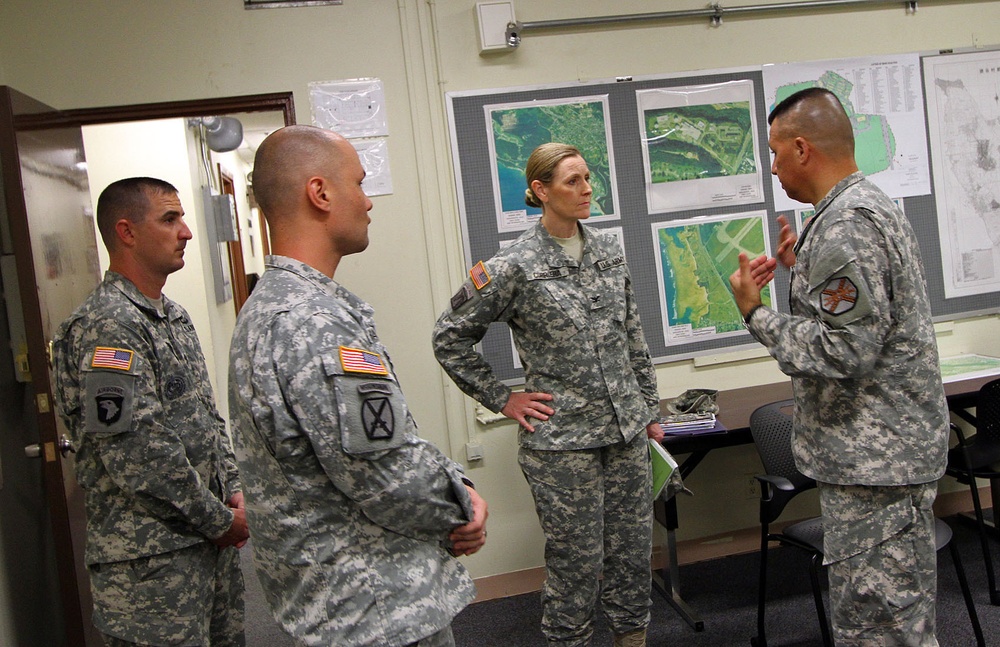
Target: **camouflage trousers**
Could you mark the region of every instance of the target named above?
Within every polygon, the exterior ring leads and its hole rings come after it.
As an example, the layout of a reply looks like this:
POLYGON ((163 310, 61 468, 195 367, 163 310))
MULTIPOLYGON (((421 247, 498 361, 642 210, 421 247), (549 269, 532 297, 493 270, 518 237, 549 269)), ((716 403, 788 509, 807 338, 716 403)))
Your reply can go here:
POLYGON ((615 635, 647 627, 649 620, 651 577, 652 512, 650 464, 645 432, 631 441, 598 448, 573 451, 546 451, 523 448, 519 449, 519 464, 531 490, 545 539, 546 580, 542 590, 542 630, 549 644, 570 647, 586 647, 591 642, 597 601, 600 596, 603 612, 615 635), (599 581, 603 571, 603 590, 599 581))
POLYGON ((243 580, 238 550, 231 548, 220 549, 206 541, 176 551, 120 562, 89 565, 94 602, 94 624, 102 633, 108 646, 126 645, 241 647, 245 645, 244 626, 243 580))
POLYGON ((824 520, 824 555, 828 568, 832 622, 835 642, 839 647, 881 647, 885 646, 936 647, 935 626, 935 608, 937 565, 932 504, 936 496, 937 484, 933 483, 905 486, 878 487, 819 484, 820 501, 824 520))

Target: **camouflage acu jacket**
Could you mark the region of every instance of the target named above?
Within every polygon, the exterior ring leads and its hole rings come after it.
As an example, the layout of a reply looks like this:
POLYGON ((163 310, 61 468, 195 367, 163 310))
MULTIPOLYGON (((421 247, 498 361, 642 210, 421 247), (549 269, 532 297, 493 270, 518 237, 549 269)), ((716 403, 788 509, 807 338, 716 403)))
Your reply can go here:
POLYGON ((855 172, 838 183, 820 203, 797 244, 791 284, 790 315, 760 307, 749 322, 751 332, 777 360, 782 371, 792 377, 796 405, 793 444, 797 465, 805 474, 822 481, 840 484, 881 485, 917 484, 935 480, 943 474, 947 450, 948 416, 920 253, 912 228, 903 214, 882 191, 855 172))
POLYGON ((525 390, 552 393, 555 413, 548 421, 535 423, 535 433, 519 432, 521 446, 549 450, 586 449, 631 439, 659 416, 659 402, 655 375, 643 334, 625 258, 616 237, 582 225, 584 244, 582 262, 570 258, 539 222, 475 271, 476 280, 466 282, 452 299, 452 308, 441 315, 435 327, 433 341, 435 354, 442 367, 464 392, 494 412, 505 406, 511 390, 498 380, 485 358, 474 349, 493 322, 504 322, 509 326, 525 372, 525 390))
POLYGON ((467 571, 442 545, 452 529, 472 519, 473 511, 460 467, 418 435, 387 351, 377 336, 372 308, 331 279, 297 260, 271 255, 264 274, 239 316, 230 352, 230 407, 259 579, 277 619, 284 629, 307 645, 405 646, 448 626, 454 616, 472 600, 475 591, 467 571))
POLYGON ((125 277, 109 271, 100 285, 60 327, 53 342, 56 405, 73 438, 76 477, 85 492, 87 517, 86 563, 119 561, 168 552, 222 535, 231 526, 233 514, 223 501, 241 489, 234 457, 223 419, 218 414, 202 351, 192 323, 183 307, 163 297, 163 315, 125 277))

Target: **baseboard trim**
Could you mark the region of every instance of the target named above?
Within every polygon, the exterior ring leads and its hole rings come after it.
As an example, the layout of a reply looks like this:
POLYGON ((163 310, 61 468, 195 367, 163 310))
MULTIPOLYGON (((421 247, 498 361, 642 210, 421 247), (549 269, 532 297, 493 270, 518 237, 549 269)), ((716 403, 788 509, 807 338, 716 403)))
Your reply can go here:
POLYGON ((524 570, 484 577, 475 579, 477 595, 473 602, 475 603, 538 591, 539 591, 545 579, 544 567, 537 567, 524 570))
MULTIPOLYGON (((683 565, 727 556, 754 552, 759 549, 760 537, 760 528, 756 526, 727 533, 678 542, 677 546, 678 564, 683 565)), ((519 571, 483 577, 475 580, 477 595, 473 603, 539 591, 545 579, 544 566, 519 571)), ((974 511, 970 490, 961 490, 938 495, 934 505, 935 515, 945 517, 974 511)), ((667 565, 665 547, 656 546, 653 551, 651 567, 659 569, 667 565)), ((981 500, 990 501, 990 486, 983 486, 979 491, 981 500)), ((777 530, 798 520, 790 520, 775 525, 777 530)))

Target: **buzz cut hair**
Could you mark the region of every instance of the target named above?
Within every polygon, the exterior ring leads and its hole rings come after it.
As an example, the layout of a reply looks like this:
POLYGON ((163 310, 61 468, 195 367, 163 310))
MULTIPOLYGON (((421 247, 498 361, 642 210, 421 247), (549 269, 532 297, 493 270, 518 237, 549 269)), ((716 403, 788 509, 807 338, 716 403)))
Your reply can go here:
POLYGON ((115 224, 122 218, 134 223, 143 222, 150 204, 149 196, 166 194, 175 195, 179 192, 171 183, 160 179, 148 177, 133 177, 118 180, 107 186, 100 194, 97 205, 97 223, 102 239, 109 250, 113 248, 115 241, 115 224))

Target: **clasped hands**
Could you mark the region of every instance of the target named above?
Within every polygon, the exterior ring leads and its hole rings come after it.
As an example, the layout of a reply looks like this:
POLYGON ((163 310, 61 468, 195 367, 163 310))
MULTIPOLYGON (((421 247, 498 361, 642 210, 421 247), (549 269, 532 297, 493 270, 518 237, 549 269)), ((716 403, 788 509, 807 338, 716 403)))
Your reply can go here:
POLYGON ((485 527, 486 520, 488 516, 488 505, 471 486, 466 485, 473 507, 473 519, 468 523, 454 529, 449 536, 451 543, 450 552, 455 556, 475 554, 485 543, 487 534, 485 527))
POLYGON ((244 503, 244 496, 242 492, 237 492, 226 502, 227 506, 234 512, 233 520, 229 529, 222 535, 216 538, 210 540, 215 546, 224 547, 232 546, 238 549, 243 547, 249 538, 249 532, 246 519, 244 503))

